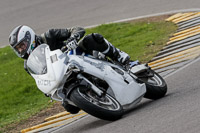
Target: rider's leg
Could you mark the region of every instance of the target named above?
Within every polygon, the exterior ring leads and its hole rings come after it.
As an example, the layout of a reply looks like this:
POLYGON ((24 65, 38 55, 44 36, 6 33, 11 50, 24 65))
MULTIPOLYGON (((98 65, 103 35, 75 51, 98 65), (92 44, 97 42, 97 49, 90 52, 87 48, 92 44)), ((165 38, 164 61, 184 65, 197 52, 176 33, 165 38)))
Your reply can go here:
POLYGON ((79 46, 87 52, 91 54, 95 49, 95 51, 99 51, 101 52, 112 59, 119 62, 123 64, 125 64, 129 61, 130 57, 128 54, 116 48, 101 35, 97 33, 92 33, 92 34, 85 36, 81 41, 79 45, 79 46))

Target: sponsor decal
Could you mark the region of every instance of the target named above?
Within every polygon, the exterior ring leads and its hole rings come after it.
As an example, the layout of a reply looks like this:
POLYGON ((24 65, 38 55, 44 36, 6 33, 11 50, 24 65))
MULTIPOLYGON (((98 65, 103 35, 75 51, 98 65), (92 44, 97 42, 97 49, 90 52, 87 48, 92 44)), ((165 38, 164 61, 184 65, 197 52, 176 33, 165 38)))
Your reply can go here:
POLYGON ((49 80, 38 80, 37 83, 38 85, 45 86, 51 86, 51 81, 49 80))

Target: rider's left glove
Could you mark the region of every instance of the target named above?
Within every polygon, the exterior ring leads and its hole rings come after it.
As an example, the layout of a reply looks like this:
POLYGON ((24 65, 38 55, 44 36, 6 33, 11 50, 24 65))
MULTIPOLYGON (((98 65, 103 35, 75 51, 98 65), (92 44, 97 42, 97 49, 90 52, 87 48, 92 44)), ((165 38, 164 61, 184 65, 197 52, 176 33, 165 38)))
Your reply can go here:
POLYGON ((66 45, 68 49, 68 50, 72 50, 77 48, 78 46, 77 40, 73 37, 71 37, 67 40, 66 45))

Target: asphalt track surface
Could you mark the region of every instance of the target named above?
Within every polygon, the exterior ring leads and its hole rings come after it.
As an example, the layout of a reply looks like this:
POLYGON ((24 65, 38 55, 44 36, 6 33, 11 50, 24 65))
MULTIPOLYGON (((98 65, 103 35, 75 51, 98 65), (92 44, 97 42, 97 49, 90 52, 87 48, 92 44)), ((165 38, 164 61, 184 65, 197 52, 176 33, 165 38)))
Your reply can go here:
MULTIPOLYGON (((8 35, 14 27, 21 24, 25 24, 32 27, 39 34, 51 28, 62 28, 74 26, 88 26, 110 22, 125 19, 156 14, 171 13, 181 11, 200 10, 200 0, 181 0, 177 1, 169 0, 103 0, 36 0, 0 0, 0 46, 4 46, 8 44, 8 35)), ((67 125, 55 130, 54 132, 65 133, 65 132, 76 133, 100 133, 104 132, 109 133, 135 133, 180 133, 196 133, 200 132, 200 99, 200 70, 199 72, 200 64, 200 59, 197 59, 196 61, 165 78, 168 85, 168 93, 166 97, 155 101, 147 100, 146 99, 134 109, 119 120, 114 122, 110 122, 102 120, 89 116, 79 120, 74 123, 67 125)))
POLYGON ((8 45, 8 37, 13 28, 19 25, 27 25, 33 28, 37 34, 40 34, 51 28, 65 28, 73 26, 88 26, 110 22, 130 18, 149 15, 170 12, 186 10, 196 10, 200 9, 200 1, 198 0, 144 0, 1 0, 0 3, 0 47, 8 45))

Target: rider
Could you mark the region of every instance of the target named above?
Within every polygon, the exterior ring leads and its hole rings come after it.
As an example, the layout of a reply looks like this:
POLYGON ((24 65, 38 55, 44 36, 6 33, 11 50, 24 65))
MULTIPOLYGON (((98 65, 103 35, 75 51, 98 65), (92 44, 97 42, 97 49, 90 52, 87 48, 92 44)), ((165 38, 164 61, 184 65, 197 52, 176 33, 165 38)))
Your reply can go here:
MULTIPOLYGON (((93 51, 98 51, 109 57, 114 60, 119 62, 123 64, 126 64, 129 60, 130 58, 128 54, 116 48, 101 35, 97 33, 93 33, 85 36, 86 37, 83 37, 85 33, 85 29, 80 27, 75 27, 63 29, 51 29, 44 33, 40 35, 36 35, 34 31, 29 27, 24 25, 20 25, 15 28, 11 33, 9 37, 9 43, 15 52, 19 57, 24 59, 24 67, 27 72, 27 70, 26 61, 33 50, 39 45, 44 43, 48 44, 51 50, 60 49, 64 46, 66 46, 69 50, 73 50, 75 49, 79 51, 84 51, 84 52, 89 54, 93 54, 93 51)), ((67 105, 63 105, 66 109, 68 105, 68 104, 67 105)), ((68 108, 69 112, 73 113, 73 108, 71 112, 68 108)))

